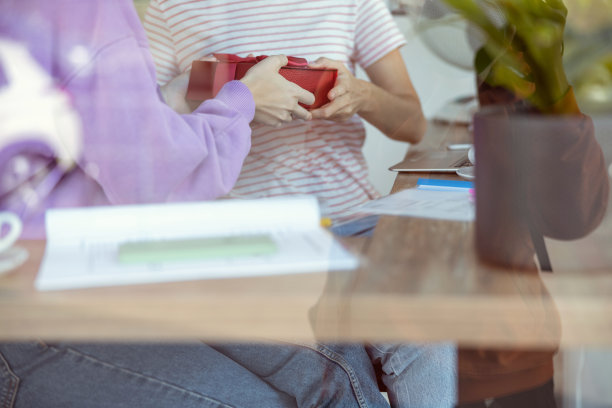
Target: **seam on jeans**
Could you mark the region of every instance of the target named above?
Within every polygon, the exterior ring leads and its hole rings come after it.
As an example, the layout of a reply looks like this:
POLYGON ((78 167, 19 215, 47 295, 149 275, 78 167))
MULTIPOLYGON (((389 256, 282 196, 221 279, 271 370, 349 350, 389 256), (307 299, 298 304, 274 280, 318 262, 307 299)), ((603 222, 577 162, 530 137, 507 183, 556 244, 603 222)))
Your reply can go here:
POLYGON ((3 364, 0 364, 0 370, 7 374, 8 384, 1 390, 2 394, 2 400, 0 400, 1 407, 5 408, 9 408, 13 407, 15 402, 16 396, 20 381, 19 377, 11 370, 9 365, 4 356, 0 352, 0 359, 3 364))
POLYGON ((385 351, 380 348, 378 344, 368 343, 369 347, 373 348, 374 349, 378 352, 384 355, 389 355, 393 354, 393 351, 385 351))
POLYGON ((402 401, 402 405, 405 404, 405 407, 408 408, 414 407, 411 402, 411 394, 409 391, 408 386, 405 382, 403 383, 398 384, 397 382, 394 382, 393 387, 390 387, 394 392, 396 396, 403 395, 402 401))
POLYGON ((156 382, 168 387, 206 401, 215 404, 219 407, 232 408, 237 408, 235 407, 224 403, 215 399, 191 390, 186 389, 171 383, 149 375, 145 375, 135 371, 110 363, 98 359, 75 349, 67 347, 65 350, 68 352, 86 359, 106 367, 112 368, 123 372, 146 380, 152 382, 156 382))
POLYGON ((367 408, 368 405, 360 387, 359 381, 353 369, 342 356, 335 352, 320 344, 316 344, 316 347, 305 343, 296 343, 304 347, 310 349, 323 355, 337 364, 346 372, 349 378, 353 392, 360 407, 367 408))

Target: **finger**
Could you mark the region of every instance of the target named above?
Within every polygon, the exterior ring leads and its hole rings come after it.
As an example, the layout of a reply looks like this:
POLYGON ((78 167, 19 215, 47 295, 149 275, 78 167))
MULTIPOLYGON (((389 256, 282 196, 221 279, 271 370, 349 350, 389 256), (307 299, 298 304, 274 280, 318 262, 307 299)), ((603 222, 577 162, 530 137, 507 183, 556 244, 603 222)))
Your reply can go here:
POLYGON ((352 99, 350 95, 347 94, 343 95, 337 96, 331 105, 333 106, 334 110, 333 114, 336 115, 346 111, 351 111, 351 107, 352 99))
POLYGON ((327 113, 326 112, 326 108, 320 108, 311 111, 312 119, 328 119, 327 113))
POLYGON ((333 120, 343 111, 350 108, 350 98, 344 97, 339 97, 335 100, 325 105, 319 109, 321 111, 316 113, 316 117, 314 111, 311 111, 313 118, 328 119, 333 120))
POLYGON ((309 65, 314 66, 321 67, 326 65, 330 60, 324 57, 319 57, 314 61, 309 64, 309 65))
POLYGON ((274 55, 266 58, 258 63, 257 65, 263 64, 265 68, 269 68, 275 70, 275 72, 279 72, 280 68, 288 64, 288 60, 286 56, 284 55, 274 55))
POLYGON ((293 93, 298 99, 298 101, 306 105, 310 105, 314 103, 315 101, 315 97, 313 93, 309 92, 297 85, 291 82, 289 82, 292 89, 293 93))
POLYGON ((283 123, 288 123, 292 121, 293 119, 292 112, 290 111, 284 111, 282 115, 279 118, 280 122, 283 123))
POLYGON ((342 69, 344 68, 344 64, 342 62, 334 60, 329 59, 324 57, 321 57, 309 65, 310 67, 315 68, 327 68, 342 69))
POLYGON ((200 62, 201 61, 215 62, 218 61, 216 57, 212 54, 210 54, 205 56, 204 56, 200 58, 200 62))
POLYGON ((347 93, 343 86, 336 86, 329 91, 328 96, 328 100, 332 101, 341 96, 347 93))
POLYGON ((332 117, 333 115, 337 110, 333 103, 329 103, 322 107, 311 111, 312 117, 314 119, 328 119, 332 117))
POLYGON ((287 110, 277 115, 276 120, 275 126, 278 128, 287 123, 291 122, 293 119, 291 112, 287 110))
POLYGON ((297 105, 294 109, 292 113, 293 118, 296 119, 310 120, 312 117, 311 113, 299 105, 297 105))

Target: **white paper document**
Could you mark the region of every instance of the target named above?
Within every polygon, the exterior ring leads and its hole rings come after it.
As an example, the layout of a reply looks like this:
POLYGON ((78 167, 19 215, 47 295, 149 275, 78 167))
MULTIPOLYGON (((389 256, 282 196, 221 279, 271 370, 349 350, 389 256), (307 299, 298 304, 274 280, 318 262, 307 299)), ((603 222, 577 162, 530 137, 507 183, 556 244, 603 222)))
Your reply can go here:
POLYGON ((412 188, 384 197, 380 199, 371 201, 354 210, 359 213, 381 214, 439 219, 457 221, 473 221, 475 217, 475 211, 471 196, 468 190, 460 191, 442 191, 417 188, 412 188))
POLYGON ((349 269, 357 267, 358 260, 341 246, 328 231, 321 228, 319 209, 316 199, 308 197, 253 200, 224 200, 192 203, 98 207, 49 210, 46 215, 47 247, 35 285, 38 290, 49 290, 201 279, 239 277, 349 269))

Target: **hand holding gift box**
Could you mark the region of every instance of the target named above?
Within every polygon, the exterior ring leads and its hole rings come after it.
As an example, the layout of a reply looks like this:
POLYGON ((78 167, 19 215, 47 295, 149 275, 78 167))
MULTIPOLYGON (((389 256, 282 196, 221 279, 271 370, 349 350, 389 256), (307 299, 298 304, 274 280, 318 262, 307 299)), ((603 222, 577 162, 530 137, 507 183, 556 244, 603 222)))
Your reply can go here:
MULTIPOLYGON (((243 78, 249 69, 259 62, 267 58, 265 55, 259 56, 240 57, 233 54, 213 54, 216 61, 203 60, 193 61, 186 97, 189 100, 206 100, 214 97, 224 84, 232 80, 239 80, 243 78)), ((310 105, 299 104, 310 110, 320 107, 329 102, 327 95, 334 85, 337 77, 337 70, 325 68, 310 68, 307 59, 289 56, 287 65, 283 66, 279 71, 280 75, 289 81, 314 94, 316 100, 310 105)))

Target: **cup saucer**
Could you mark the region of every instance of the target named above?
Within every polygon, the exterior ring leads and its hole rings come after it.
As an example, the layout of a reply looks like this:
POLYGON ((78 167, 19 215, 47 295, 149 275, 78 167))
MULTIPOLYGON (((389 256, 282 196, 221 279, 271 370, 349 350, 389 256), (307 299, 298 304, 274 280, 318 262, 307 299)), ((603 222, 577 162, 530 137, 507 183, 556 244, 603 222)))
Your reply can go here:
POLYGON ((0 275, 8 272, 20 266, 27 260, 29 255, 27 249, 17 246, 13 246, 0 254, 0 275))
POLYGON ((475 166, 463 166, 465 167, 461 167, 456 170, 456 174, 463 178, 468 180, 472 180, 475 179, 475 166))

